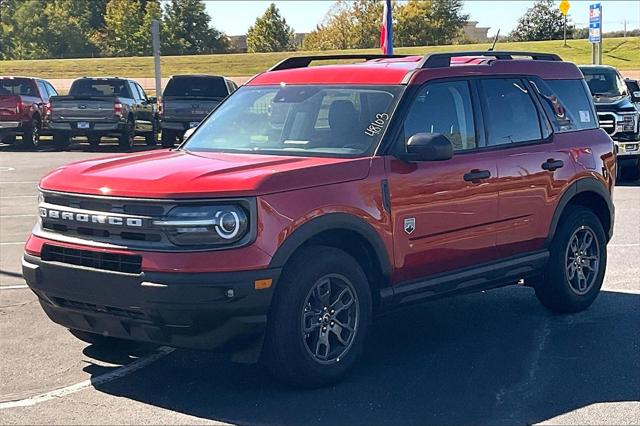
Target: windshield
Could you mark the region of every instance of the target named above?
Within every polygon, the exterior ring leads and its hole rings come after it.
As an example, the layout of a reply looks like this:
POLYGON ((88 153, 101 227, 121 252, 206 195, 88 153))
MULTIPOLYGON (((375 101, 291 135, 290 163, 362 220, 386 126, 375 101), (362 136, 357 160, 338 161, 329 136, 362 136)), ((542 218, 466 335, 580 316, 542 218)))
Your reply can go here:
POLYGON ((621 96, 626 94, 626 87, 624 83, 620 78, 615 70, 606 68, 582 68, 581 70, 592 94, 596 96, 621 96))
POLYGON ((70 88, 69 94, 73 96, 84 96, 107 97, 115 96, 130 97, 125 80, 114 80, 92 79, 81 79, 75 81, 70 88))
POLYGON ((198 97, 223 98, 227 96, 228 90, 225 81, 222 77, 189 77, 185 78, 179 77, 175 77, 170 79, 164 92, 164 97, 174 96, 179 97, 198 97))
POLYGON ((239 89, 199 126, 183 148, 192 151, 245 152, 282 155, 339 157, 355 157, 371 153, 381 137, 389 121, 393 109, 402 91, 402 86, 280 86, 244 87, 239 89))

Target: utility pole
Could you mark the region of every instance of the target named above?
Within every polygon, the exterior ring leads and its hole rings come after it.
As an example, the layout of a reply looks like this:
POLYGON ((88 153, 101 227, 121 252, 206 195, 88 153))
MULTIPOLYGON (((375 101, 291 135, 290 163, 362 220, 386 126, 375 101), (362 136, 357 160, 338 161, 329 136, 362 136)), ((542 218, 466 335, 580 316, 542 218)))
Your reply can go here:
POLYGON ((160 25, 158 20, 152 20, 151 30, 154 61, 155 86, 156 92, 156 99, 162 94, 161 80, 160 55, 160 25))

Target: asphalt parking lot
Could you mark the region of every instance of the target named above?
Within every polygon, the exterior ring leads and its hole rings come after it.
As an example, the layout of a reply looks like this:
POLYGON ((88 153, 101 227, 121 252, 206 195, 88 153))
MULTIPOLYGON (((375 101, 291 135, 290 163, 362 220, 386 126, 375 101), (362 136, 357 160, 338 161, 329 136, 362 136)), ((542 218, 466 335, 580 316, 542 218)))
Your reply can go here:
MULTIPOLYGON (((364 358, 347 380, 335 387, 308 391, 289 389, 272 381, 261 366, 236 365, 216 354, 134 344, 100 349, 75 339, 67 330, 48 321, 33 295, 25 286, 19 269, 23 243, 36 219, 36 183, 48 171, 67 162, 115 153, 117 145, 106 145, 97 152, 84 152, 75 144, 68 152, 55 152, 45 143, 39 152, 23 152, 11 146, 0 145, 0 424, 129 424, 204 423, 313 425, 336 424, 367 425, 390 424, 526 424, 546 422, 553 424, 640 424, 640 182, 621 182, 615 190, 616 223, 603 291, 590 310, 571 316, 551 315, 540 306, 531 289, 512 287, 415 306, 376 319, 364 358)), ((136 150, 147 149, 141 140, 136 150)))

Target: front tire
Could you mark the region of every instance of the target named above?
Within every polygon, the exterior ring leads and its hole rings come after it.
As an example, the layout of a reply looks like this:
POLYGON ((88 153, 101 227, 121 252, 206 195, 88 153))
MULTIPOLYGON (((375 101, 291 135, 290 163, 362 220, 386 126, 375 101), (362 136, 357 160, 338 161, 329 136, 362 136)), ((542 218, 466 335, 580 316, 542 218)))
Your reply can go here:
POLYGON ((157 132, 158 132, 157 128, 158 128, 156 119, 154 120, 152 124, 152 128, 153 127, 151 132, 146 134, 145 137, 145 141, 147 146, 156 146, 157 144, 157 132))
POLYGON ((640 159, 637 159, 635 166, 627 166, 621 167, 620 176, 625 180, 634 181, 640 178, 640 159))
POLYGON ((53 133, 53 142, 54 146, 58 149, 65 149, 69 146, 70 142, 70 140, 69 135, 59 132, 55 132, 57 133, 53 133))
POLYGON ((606 267, 607 255, 606 236, 602 225, 599 219, 592 210, 579 206, 571 208, 562 219, 550 248, 550 257, 546 277, 535 286, 535 293, 542 304, 553 312, 562 313, 571 313, 581 311, 589 307, 594 301, 598 295, 603 282, 606 267))
POLYGON ((369 284, 361 267, 351 256, 339 249, 321 246, 302 248, 288 264, 278 285, 269 315, 263 358, 272 374, 278 379, 289 384, 304 387, 317 387, 337 382, 345 376, 360 356, 371 316, 372 305, 369 284))

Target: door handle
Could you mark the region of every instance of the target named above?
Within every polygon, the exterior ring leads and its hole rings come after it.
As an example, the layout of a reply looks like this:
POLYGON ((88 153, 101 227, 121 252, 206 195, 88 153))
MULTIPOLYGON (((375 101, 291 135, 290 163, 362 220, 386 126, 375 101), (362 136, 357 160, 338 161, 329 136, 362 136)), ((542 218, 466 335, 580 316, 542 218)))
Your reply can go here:
POLYGON ((554 171, 557 169, 561 168, 564 166, 564 162, 561 160, 556 160, 552 158, 551 158, 541 165, 541 166, 543 170, 554 171))
POLYGON ((464 180, 470 182, 476 182, 483 179, 487 179, 491 177, 491 174, 489 170, 482 170, 474 169, 464 175, 464 180))

